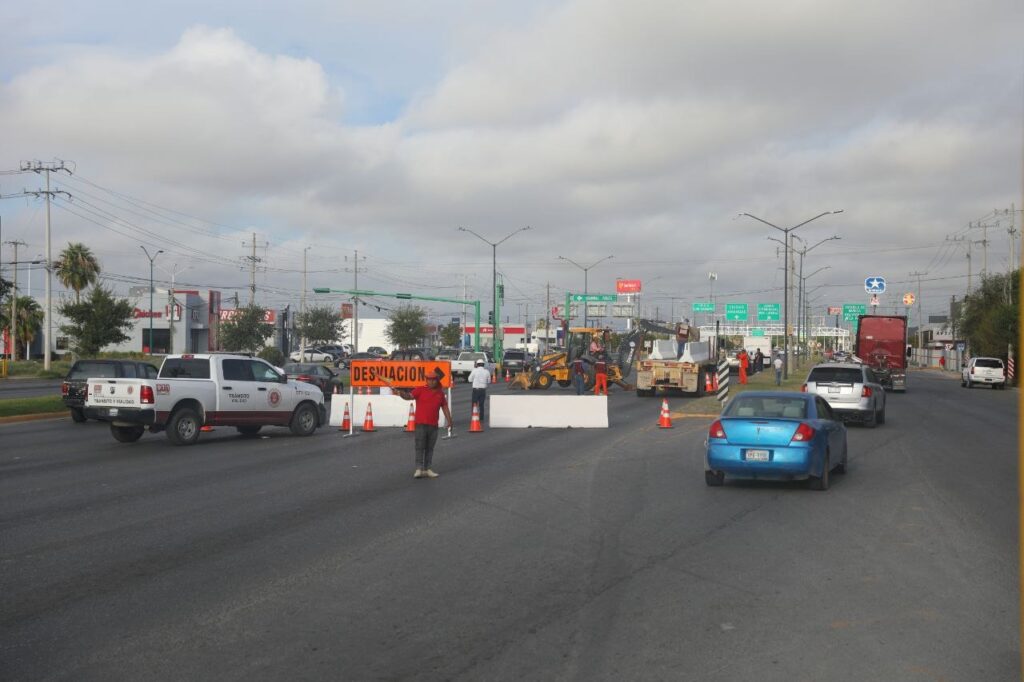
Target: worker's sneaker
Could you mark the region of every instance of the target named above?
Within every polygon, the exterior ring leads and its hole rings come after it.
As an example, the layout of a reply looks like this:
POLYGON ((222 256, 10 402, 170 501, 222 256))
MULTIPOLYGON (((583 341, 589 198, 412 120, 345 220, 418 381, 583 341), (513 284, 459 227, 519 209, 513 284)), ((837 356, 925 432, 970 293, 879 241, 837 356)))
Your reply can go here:
POLYGON ((439 474, 430 469, 428 469, 423 472, 424 476, 428 478, 435 478, 439 477, 439 474))
POLYGON ((417 479, 425 477, 426 474, 425 474, 424 470, 417 468, 414 473, 414 478, 417 479))

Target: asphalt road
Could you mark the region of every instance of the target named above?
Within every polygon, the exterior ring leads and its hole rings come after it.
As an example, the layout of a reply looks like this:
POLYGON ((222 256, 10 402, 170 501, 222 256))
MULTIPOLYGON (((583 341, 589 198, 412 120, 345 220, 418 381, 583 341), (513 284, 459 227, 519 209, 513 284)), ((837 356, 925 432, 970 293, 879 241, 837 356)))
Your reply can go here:
MULTIPOLYGON (((132 445, 115 444, 102 424, 75 425, 67 420, 0 426, 0 534, 2 538, 0 676, 6 680, 329 680, 413 679, 520 680, 1019 680, 1018 645, 1016 391, 966 390, 934 373, 914 373, 909 393, 890 396, 886 424, 874 430, 850 427, 850 472, 824 493, 796 484, 730 484, 714 490, 703 483, 702 443, 709 419, 677 419, 674 430, 655 429, 659 403, 613 392, 610 430, 495 430, 439 442, 436 481, 413 480, 412 437, 393 430, 346 440, 330 429, 304 440, 274 430, 268 438, 247 442, 220 428, 192 448, 175 448, 153 434, 132 445)), ((468 391, 458 388, 455 413, 466 424, 468 391)))
POLYGON ((6 399, 25 398, 47 396, 60 396, 62 380, 40 379, 9 379, 0 380, 0 400, 6 399))

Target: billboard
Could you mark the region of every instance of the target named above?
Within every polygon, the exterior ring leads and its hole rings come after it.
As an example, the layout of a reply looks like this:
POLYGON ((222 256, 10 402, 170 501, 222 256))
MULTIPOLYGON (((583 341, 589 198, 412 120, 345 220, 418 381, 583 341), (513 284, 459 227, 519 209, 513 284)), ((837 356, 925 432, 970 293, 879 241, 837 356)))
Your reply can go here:
POLYGON ((642 284, 641 280, 627 279, 618 279, 616 282, 616 293, 621 294, 626 294, 641 293, 642 289, 642 284))

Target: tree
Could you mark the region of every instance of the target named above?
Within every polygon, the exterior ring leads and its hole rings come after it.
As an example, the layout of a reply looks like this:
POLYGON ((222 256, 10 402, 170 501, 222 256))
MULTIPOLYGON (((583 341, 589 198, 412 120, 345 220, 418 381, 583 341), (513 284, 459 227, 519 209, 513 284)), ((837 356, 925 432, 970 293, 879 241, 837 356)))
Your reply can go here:
POLYGON ((0 277, 0 301, 6 298, 9 294, 13 287, 13 283, 9 281, 2 277, 0 277))
POLYGON ((250 305, 245 307, 238 308, 234 316, 221 323, 219 334, 221 345, 225 350, 255 353, 265 345, 267 339, 273 332, 273 325, 265 321, 267 309, 256 305, 250 305))
MULTIPOLYGON (((28 359, 31 344, 36 338, 45 318, 43 310, 35 300, 26 296, 18 296, 16 306, 17 322, 15 326, 16 340, 24 345, 24 357, 28 359)), ((11 306, 11 300, 9 296, 0 306, 0 330, 9 329, 11 306)), ((16 352, 10 357, 15 358, 17 354, 16 352)))
POLYGON ((100 265, 88 246, 81 243, 69 243, 67 247, 61 252, 60 257, 53 265, 55 274, 60 282, 75 291, 75 302, 80 304, 80 293, 88 286, 96 283, 100 272, 100 265))
POLYGON ((344 335, 340 314, 329 306, 318 307, 314 306, 299 314, 296 319, 296 333, 301 338, 305 338, 308 344, 312 346, 330 343, 343 339, 344 335))
POLYGON ((421 307, 411 305, 400 307, 392 311, 385 332, 389 340, 401 348, 406 348, 418 344, 426 334, 426 311, 421 307))
POLYGON ((442 344, 447 347, 455 347, 459 345, 462 337, 462 332, 461 325, 456 321, 444 326, 440 330, 440 336, 442 344))
POLYGON ((967 340, 971 355, 1006 358, 1009 344, 1016 344, 1018 329, 1018 310, 1020 299, 1020 270, 1008 275, 994 275, 986 277, 982 280, 981 286, 964 299, 956 325, 958 335, 967 340))
POLYGON ((108 290, 100 286, 95 286, 84 300, 65 303, 58 308, 60 314, 68 320, 68 324, 60 326, 60 330, 72 339, 72 350, 79 356, 93 356, 108 345, 122 343, 130 339, 126 332, 133 327, 134 308, 127 300, 117 298, 108 290))

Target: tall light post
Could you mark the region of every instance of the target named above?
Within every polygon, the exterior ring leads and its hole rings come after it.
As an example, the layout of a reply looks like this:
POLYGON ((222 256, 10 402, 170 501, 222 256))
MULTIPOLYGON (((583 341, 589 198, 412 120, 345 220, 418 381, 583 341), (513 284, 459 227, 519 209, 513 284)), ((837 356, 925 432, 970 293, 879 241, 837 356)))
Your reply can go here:
POLYGON ((150 295, 149 316, 149 341, 148 346, 150 355, 153 354, 153 299, 154 274, 153 272, 154 262, 157 256, 164 252, 163 250, 158 250, 151 256, 145 246, 139 245, 144 252, 150 263, 150 286, 149 291, 150 295))
MULTIPOLYGON (((610 259, 614 258, 614 255, 610 255, 596 261, 588 266, 584 266, 564 256, 558 256, 559 259, 564 260, 570 263, 583 271, 585 279, 584 293, 585 297, 588 292, 588 276, 589 270, 601 263, 610 259)), ((583 300, 584 312, 583 326, 588 327, 587 306, 587 301, 583 300)), ((566 319, 568 319, 569 311, 566 311, 566 319)))
MULTIPOLYGON (((799 329, 802 330, 804 336, 808 336, 807 329, 809 325, 809 315, 807 314, 806 301, 807 296, 806 283, 813 276, 832 267, 826 265, 816 270, 805 277, 801 274, 800 281, 800 304, 799 329)), ((801 260, 801 272, 802 274, 802 258, 801 260)), ((798 334, 798 343, 801 338, 798 334)), ((798 347, 798 358, 800 356, 798 347)))
POLYGON ((784 234, 785 257, 784 292, 784 322, 783 326, 784 338, 783 377, 788 379, 789 357, 789 267, 789 237, 790 233, 802 226, 827 215, 842 213, 843 209, 826 211, 789 228, 783 228, 768 221, 749 213, 740 213, 739 216, 746 216, 776 229, 784 234))
MULTIPOLYGON (((797 341, 799 345, 802 335, 805 334, 803 298, 806 292, 804 285, 803 268, 804 256, 809 252, 818 246, 832 240, 839 240, 842 238, 837 235, 823 239, 811 246, 807 246, 805 240, 794 234, 793 238, 798 239, 805 245, 803 249, 797 251, 800 257, 799 274, 801 287, 798 287, 798 310, 801 313, 798 318, 797 341)), ((800 354, 798 349, 797 359, 799 365, 800 354)))
POLYGON ((532 229, 530 225, 513 231, 497 242, 490 241, 474 231, 464 227, 459 227, 458 230, 472 234, 485 243, 492 247, 492 311, 494 317, 492 335, 492 345, 496 363, 500 368, 502 357, 502 340, 500 316, 498 305, 496 273, 496 250, 498 246, 520 232, 532 229))

